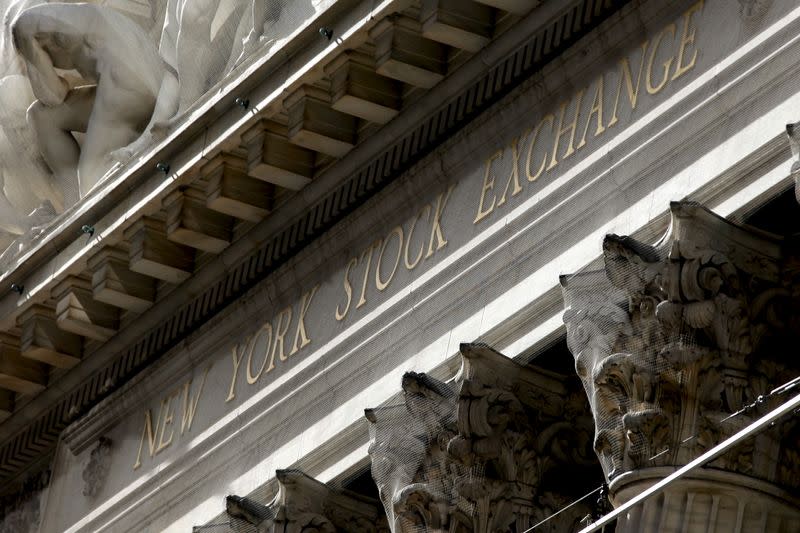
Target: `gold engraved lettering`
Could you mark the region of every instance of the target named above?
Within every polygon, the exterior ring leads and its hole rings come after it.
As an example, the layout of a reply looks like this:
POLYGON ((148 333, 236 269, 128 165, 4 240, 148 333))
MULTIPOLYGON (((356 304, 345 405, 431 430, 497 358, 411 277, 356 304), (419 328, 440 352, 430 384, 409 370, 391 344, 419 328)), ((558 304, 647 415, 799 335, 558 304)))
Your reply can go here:
POLYGON ((404 253, 404 265, 409 270, 413 270, 421 260, 424 252, 424 244, 420 243, 419 251, 413 262, 409 261, 409 250, 411 246, 412 237, 414 233, 416 225, 424 212, 426 220, 429 219, 431 210, 432 209, 430 204, 426 204, 419 212, 412 221, 408 233, 404 253))
POLYGON ((673 22, 667 26, 656 36, 650 54, 647 67, 646 82, 646 87, 648 94, 654 95, 661 91, 667 85, 669 78, 669 71, 675 57, 671 56, 663 64, 663 78, 656 87, 652 85, 652 74, 653 64, 664 36, 669 31, 674 41, 676 32, 676 27, 673 22))
POLYGON ((444 247, 448 241, 444 238, 441 226, 441 218, 450 196, 456 184, 452 184, 445 193, 440 193, 437 198, 437 205, 433 212, 433 218, 431 228, 429 246, 425 258, 429 258, 437 251, 444 247), (437 244, 434 249, 434 240, 437 244))
POLYGON ((275 327, 275 336, 270 357, 274 367, 274 356, 277 349, 281 361, 285 361, 287 357, 284 353, 284 337, 290 325, 292 317, 292 310, 291 306, 288 306, 279 313, 276 326, 275 327))
MULTIPOLYGON (((145 409, 145 420, 143 429, 137 454, 137 458, 133 468, 135 470, 141 466, 141 454, 146 434, 149 450, 149 456, 153 457, 156 447, 156 432, 154 432, 150 409, 145 409)), ((156 422, 156 430, 158 430, 158 426, 161 416, 161 412, 159 412, 159 416, 156 422)))
POLYGON ((550 163, 547 168, 548 171, 556 167, 558 163, 557 154, 561 138, 563 134, 570 132, 569 142, 568 147, 562 158, 563 161, 575 152, 574 140, 583 97, 585 90, 583 89, 577 93, 574 116, 570 123, 565 128, 564 122, 566 111, 570 101, 563 102, 560 107, 559 124, 556 131, 554 145, 550 163))
POLYGON ((246 348, 242 348, 242 354, 247 350, 246 380, 249 385, 255 384, 263 373, 267 361, 272 335, 272 326, 269 322, 265 322, 253 336, 248 338, 245 342, 246 348), (263 360, 257 372, 253 375, 252 368, 253 357, 256 352, 255 348, 259 339, 264 333, 268 334, 265 348, 263 352, 263 360))
POLYGON ((350 307, 352 299, 352 286, 350 282, 349 277, 351 270, 357 265, 358 261, 356 257, 352 257, 349 261, 345 270, 343 284, 344 290, 347 297, 347 302, 343 311, 340 311, 340 307, 338 303, 335 312, 335 319, 338 321, 342 321, 346 316, 350 307))
POLYGON ((551 132, 553 127, 555 118, 551 113, 542 118, 535 128, 528 148, 526 162, 526 173, 528 182, 533 182, 539 178, 544 171, 547 160, 548 152, 545 150, 541 164, 535 174, 531 174, 531 161, 534 148, 542 127, 546 121, 550 123, 551 132))
POLYGON ((191 430, 193 419, 197 411, 197 406, 203 391, 205 381, 211 367, 209 364, 205 370, 197 392, 194 397, 191 396, 190 391, 192 380, 188 380, 184 385, 183 392, 182 413, 180 434, 183 435, 185 431, 191 430))
POLYGON ((695 65, 697 57, 697 49, 693 51, 692 57, 688 64, 684 64, 684 56, 687 45, 693 45, 695 41, 696 28, 692 26, 690 30, 691 18, 693 14, 702 10, 704 6, 704 0, 700 0, 686 11, 683 16, 683 28, 679 48, 675 71, 672 77, 673 81, 678 78, 693 68, 695 65))
POLYGON ((512 168, 501 198, 496 204, 498 207, 505 204, 509 187, 512 182, 514 183, 514 188, 511 195, 513 197, 523 190, 519 181, 519 172, 518 168, 520 157, 518 147, 519 136, 511 143, 512 157, 512 168))
POLYGON ((300 311, 292 349, 289 355, 293 355, 306 346, 311 343, 311 341, 307 334, 307 331, 305 327, 305 318, 313 298, 319 287, 319 285, 315 285, 310 292, 308 292, 303 295, 300 307, 300 311))
POLYGON ((380 291, 385 290, 391 282, 396 272, 402 252, 404 239, 404 236, 402 227, 398 225, 393 228, 387 236, 381 247, 375 270, 375 280, 376 288, 380 291), (389 243, 394 235, 396 235, 398 240, 397 247, 397 252, 391 272, 385 282, 381 278, 381 267, 384 254, 389 243))
POLYGON ((605 129, 603 122, 604 82, 604 76, 602 75, 598 77, 596 84, 596 90, 590 110, 582 136, 577 148, 583 147, 586 143, 586 138, 593 116, 596 116, 597 127, 593 136, 595 137, 603 133, 605 129))
POLYGON ((494 185, 494 178, 491 174, 491 165, 494 160, 502 157, 503 151, 499 150, 486 160, 484 178, 479 203, 477 215, 473 222, 474 225, 490 214, 491 214, 495 206, 496 197, 493 193, 491 197, 491 204, 484 210, 484 204, 486 197, 486 193, 492 189, 494 185))
POLYGON ((164 413, 164 416, 161 420, 161 427, 158 447, 156 449, 155 453, 157 454, 171 444, 174 434, 174 427, 170 428, 169 436, 166 441, 164 439, 167 426, 171 426, 173 420, 172 401, 176 394, 173 394, 166 397, 162 402, 162 409, 164 413))
MULTIPOLYGON (((191 392, 192 378, 184 383, 182 387, 162 399, 160 404, 158 417, 154 426, 150 409, 145 409, 145 419, 136 460, 133 469, 138 469, 141 465, 141 456, 146 435, 148 444, 149 456, 153 457, 169 446, 173 441, 175 429, 172 425, 174 417, 173 408, 173 402, 183 391, 182 412, 180 431, 181 435, 190 430, 196 413, 199 400, 203 390, 206 379, 211 367, 209 364, 205 370, 196 394, 192 397, 191 392), (169 425, 169 433, 166 432, 169 425)), ((237 360, 234 349, 234 360, 237 360)), ((237 361, 242 361, 240 356, 237 361)))
POLYGON ((625 57, 620 60, 620 70, 619 79, 612 116, 608 124, 609 128, 618 122, 618 118, 617 114, 620 97, 622 90, 623 80, 625 83, 629 100, 632 111, 636 108, 642 75, 643 70, 646 60, 646 53, 649 42, 646 41, 641 44, 642 55, 636 80, 636 84, 634 88, 629 59, 625 57))
POLYGON ((232 401, 235 397, 235 388, 237 377, 238 369, 243 358, 244 354, 244 350, 239 351, 239 345, 234 345, 231 351, 233 366, 233 370, 229 392, 229 393, 225 400, 226 403, 232 401))
POLYGON ((378 239, 369 246, 361 255, 361 263, 366 258, 366 263, 363 280, 362 281, 361 291, 359 300, 356 306, 356 310, 366 304, 366 293, 367 283, 371 266, 371 260, 373 251, 381 245, 382 241, 378 239))

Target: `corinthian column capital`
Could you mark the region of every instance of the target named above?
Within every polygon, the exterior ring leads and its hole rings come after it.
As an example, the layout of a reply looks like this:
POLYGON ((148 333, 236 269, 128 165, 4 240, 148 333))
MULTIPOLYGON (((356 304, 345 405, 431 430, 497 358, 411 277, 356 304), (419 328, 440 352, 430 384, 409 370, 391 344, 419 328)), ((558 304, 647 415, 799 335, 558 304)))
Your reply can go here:
MULTIPOLYGON (((626 491, 626 483, 662 477, 672 468, 684 465, 725 438, 732 435, 759 414, 756 409, 730 417, 800 373, 800 366, 786 343, 790 338, 797 342, 792 309, 796 309, 786 273, 789 247, 781 238, 750 227, 734 224, 694 203, 672 203, 670 230, 653 246, 625 236, 607 235, 602 246, 605 269, 562 277, 568 345, 576 361, 576 370, 588 394, 596 426, 594 448, 618 498, 626 491)), ((762 434, 706 466, 730 473, 721 485, 743 483, 736 476, 762 479, 779 492, 800 487, 800 471, 788 473, 785 467, 800 468, 796 460, 784 463, 797 443, 792 421, 762 434)))
MULTIPOLYGON (((370 422, 372 471, 394 533, 418 531, 459 533, 465 532, 485 533, 510 530, 523 531, 563 507, 576 497, 562 481, 566 476, 591 470, 596 464, 591 456, 591 422, 585 400, 573 386, 577 384, 561 375, 513 361, 485 345, 463 344, 460 348, 462 367, 453 384, 440 382, 424 374, 408 373, 402 379, 404 404, 368 410, 366 414, 370 422)), ((577 521, 590 511, 580 503, 548 526, 550 531, 572 531, 577 521)))

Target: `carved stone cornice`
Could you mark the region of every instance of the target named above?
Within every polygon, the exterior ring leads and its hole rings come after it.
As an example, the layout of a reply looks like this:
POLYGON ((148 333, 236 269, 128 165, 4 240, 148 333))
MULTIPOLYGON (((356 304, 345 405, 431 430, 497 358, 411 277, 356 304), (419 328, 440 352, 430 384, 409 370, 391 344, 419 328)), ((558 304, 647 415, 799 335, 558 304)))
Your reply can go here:
MULTIPOLYGON (((605 270, 562 277, 568 345, 576 360, 576 369, 588 394, 596 424, 595 448, 608 479, 650 468, 682 466, 753 420, 755 414, 744 413, 730 420, 725 419, 797 374, 800 366, 787 355, 785 339, 798 337, 789 327, 792 295, 785 282, 785 243, 776 236, 727 221, 694 203, 671 204, 672 223, 668 232, 655 247, 644 244, 629 237, 607 236, 603 244, 605 270)), ((779 460, 792 445, 786 439, 794 433, 788 426, 770 430, 707 465, 793 488, 800 486, 800 473, 782 473, 779 460)), ((800 468, 796 460, 790 468, 800 468)))
MULTIPOLYGON (((408 373, 403 377, 404 405, 368 410, 367 417, 371 423, 371 455, 373 476, 379 488, 394 533, 411 531, 488 532, 526 529, 568 503, 573 498, 553 488, 553 481, 565 466, 588 466, 596 462, 591 455, 591 420, 585 400, 580 393, 572 393, 557 374, 518 364, 487 346, 466 344, 461 346, 462 367, 453 387, 422 374, 408 373)), ((555 522, 553 531, 569 531, 589 509, 579 504, 555 522)))
MULTIPOLYGON (((208 328, 210 318, 289 261, 379 191, 497 102, 621 8, 611 1, 586 12, 565 34, 559 17, 532 17, 517 25, 517 16, 497 12, 496 30, 480 56, 464 55, 424 37, 417 4, 383 2, 366 17, 352 16, 327 4, 314 4, 317 14, 327 13, 325 33, 335 27, 335 41, 315 38, 311 56, 304 40, 319 29, 309 16, 279 54, 261 54, 246 75, 236 76, 212 95, 203 113, 191 115, 192 131, 176 130, 160 143, 171 148, 143 153, 108 180, 5 269, 6 287, 31 279, 23 298, 8 290, 3 296, 4 331, 13 331, 17 319, 34 303, 44 301, 66 274, 94 278, 92 299, 142 315, 125 314, 124 327, 113 335, 115 340, 81 354, 81 335, 65 336, 54 320, 36 317, 24 327, 32 351, 45 364, 61 368, 80 364, 73 372, 56 372, 42 395, 12 411, 7 395, 0 394, 0 418, 4 417, 0 469, 4 482, 23 472, 41 457, 54 452, 57 435, 69 423, 185 339, 190 332, 208 328), (431 53, 444 85, 421 90, 411 106, 391 79, 405 70, 399 63, 431 63, 431 53), (124 252, 108 265, 81 266, 110 246, 124 252), (415 27, 380 28, 390 15, 405 11, 415 27), (252 224, 273 207, 277 210, 265 227, 268 234, 254 233, 252 224), (288 111, 292 128, 266 128, 265 117, 286 117, 288 111), (356 142, 361 147, 341 161, 300 145, 341 154, 356 142), (343 52, 356 56, 369 55, 368 61, 333 64, 343 52), (259 104, 259 115, 248 107, 250 98, 261 93, 271 96, 259 104), (403 128, 379 126, 400 111, 403 128), (269 76, 283 65, 301 78, 269 76), (511 77, 495 75, 508 64, 520 65, 511 77), (227 161, 219 174, 203 167, 221 162, 227 161), (229 155, 242 156, 245 147, 248 158, 232 164, 229 155), (305 86, 301 101, 292 102, 290 96, 305 86), (219 254, 216 260, 203 261, 200 254, 219 254), (174 289, 152 291, 164 283, 175 285, 174 289), (198 133, 215 124, 209 137, 198 133), (280 205, 271 206, 273 188, 280 205), (298 57, 298 63, 284 63, 287 57, 298 57), (540 53, 541 42, 548 42, 546 53, 540 53), (374 104, 368 116, 363 115, 368 103, 374 104), (308 187, 301 196, 283 190, 295 191, 308 187), (325 180, 310 180, 325 171, 325 180), (498 39, 513 27, 512 36, 498 39), (81 355, 93 357, 82 364, 81 355), (244 134, 260 129, 252 138, 244 134)), ((462 11, 459 1, 435 9, 436 33, 441 40, 445 13, 462 11)), ((535 8, 538 1, 499 1, 517 15, 535 8)), ((105 338, 116 328, 92 322, 92 329, 78 323, 80 331, 105 338)), ((491 26, 495 12, 476 4, 478 12, 492 13, 491 26)))
POLYGON ((256 526, 258 533, 271 533, 277 531, 284 533, 389 533, 379 502, 349 491, 331 488, 326 484, 318 481, 297 470, 277 470, 276 475, 279 486, 278 494, 270 504, 263 505, 250 499, 237 496, 228 496, 226 500, 226 508, 229 515, 256 526))

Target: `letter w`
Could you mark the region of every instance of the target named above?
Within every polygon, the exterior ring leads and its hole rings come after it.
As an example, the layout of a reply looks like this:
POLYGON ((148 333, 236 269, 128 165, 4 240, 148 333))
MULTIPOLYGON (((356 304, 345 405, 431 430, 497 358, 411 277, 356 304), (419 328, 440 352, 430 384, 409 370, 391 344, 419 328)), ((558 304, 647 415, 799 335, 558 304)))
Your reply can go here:
POLYGON ((205 369, 197 394, 192 397, 191 392, 191 387, 192 379, 188 380, 184 385, 184 390, 182 406, 181 435, 183 435, 185 431, 191 430, 193 419, 197 411, 197 407, 204 385, 210 366, 205 369))

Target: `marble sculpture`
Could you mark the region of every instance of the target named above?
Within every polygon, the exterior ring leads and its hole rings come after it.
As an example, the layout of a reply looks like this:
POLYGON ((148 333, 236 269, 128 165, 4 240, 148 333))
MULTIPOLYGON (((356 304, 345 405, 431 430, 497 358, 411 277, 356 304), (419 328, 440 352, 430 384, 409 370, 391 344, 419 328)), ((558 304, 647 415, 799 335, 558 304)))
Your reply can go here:
POLYGON ((161 56, 168 66, 162 80, 154 113, 142 136, 132 143, 116 151, 113 156, 117 161, 124 162, 165 136, 197 100, 263 42, 262 34, 267 24, 280 12, 282 0, 255 0, 246 2, 241 0, 167 0, 167 10, 159 46, 161 56))
POLYGON ((115 149, 131 142, 138 136, 152 114, 164 68, 158 52, 143 30, 123 14, 108 8, 91 4, 50 3, 31 7, 23 11, 13 22, 12 33, 17 50, 24 59, 33 93, 38 99, 28 110, 28 120, 37 136, 39 147, 46 162, 59 181, 77 182, 81 197, 85 196, 111 166, 110 153, 115 149), (75 86, 57 71, 77 71, 80 79, 75 86), (72 132, 85 133, 82 145, 78 143, 72 132))
POLYGON ((0 0, 3 30, 0 36, 0 251, 16 237, 30 233, 85 196, 112 170, 167 135, 198 99, 263 43, 266 28, 277 19, 285 0, 149 0, 155 35, 129 17, 124 8, 111 8, 106 0, 48 2, 44 0, 0 0))
POLYGON ((10 24, 22 10, 35 4, 41 0, 7 0, 1 3, 3 31, 0 35, 0 244, 4 249, 9 243, 9 239, 27 232, 34 226, 43 224, 64 207, 64 191, 52 176, 38 149, 35 135, 28 126, 26 118, 27 109, 36 99, 32 91, 23 62, 16 52, 11 38, 10 24))

